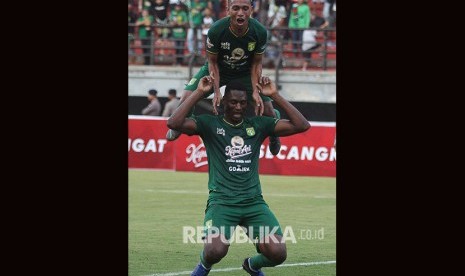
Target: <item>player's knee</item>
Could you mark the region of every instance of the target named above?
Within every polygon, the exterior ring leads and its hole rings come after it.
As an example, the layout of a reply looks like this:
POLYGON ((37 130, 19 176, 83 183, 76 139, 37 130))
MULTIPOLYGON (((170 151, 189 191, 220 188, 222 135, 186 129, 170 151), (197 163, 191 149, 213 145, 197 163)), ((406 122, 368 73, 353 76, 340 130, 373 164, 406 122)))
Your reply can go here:
POLYGON ((209 246, 204 249, 204 256, 207 262, 212 263, 216 263, 220 261, 223 257, 225 257, 228 251, 228 246, 224 245, 217 245, 215 246, 209 246))
POLYGON ((277 242, 279 243, 270 243, 266 245, 261 248, 262 252, 274 265, 278 265, 282 263, 286 260, 287 256, 287 251, 285 243, 277 242))
POLYGON ((282 264, 286 259, 287 257, 287 251, 285 247, 277 246, 275 247, 271 247, 268 251, 266 257, 271 261, 272 261, 275 266, 278 265, 282 264))
POLYGON ((275 265, 277 265, 281 264, 286 260, 287 256, 287 252, 286 248, 279 248, 281 249, 277 249, 272 256, 271 259, 275 265))

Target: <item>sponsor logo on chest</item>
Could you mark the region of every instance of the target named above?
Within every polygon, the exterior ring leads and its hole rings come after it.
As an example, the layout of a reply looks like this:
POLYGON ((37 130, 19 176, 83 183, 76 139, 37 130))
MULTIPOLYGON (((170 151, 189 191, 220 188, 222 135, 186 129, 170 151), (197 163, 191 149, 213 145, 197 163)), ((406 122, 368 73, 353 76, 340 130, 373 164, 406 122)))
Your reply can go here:
POLYGON ((228 42, 221 42, 221 48, 226 50, 230 50, 230 43, 228 42))

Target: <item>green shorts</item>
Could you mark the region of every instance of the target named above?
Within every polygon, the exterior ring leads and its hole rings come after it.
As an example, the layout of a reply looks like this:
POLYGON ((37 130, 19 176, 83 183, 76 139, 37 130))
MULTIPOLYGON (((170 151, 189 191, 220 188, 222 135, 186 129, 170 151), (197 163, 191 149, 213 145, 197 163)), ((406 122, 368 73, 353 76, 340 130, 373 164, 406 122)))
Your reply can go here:
MULTIPOLYGON (((204 64, 197 73, 189 82, 185 87, 184 89, 190 91, 195 91, 201 78, 209 75, 208 66, 208 64, 204 64)), ((248 101, 251 102, 253 101, 252 94, 253 91, 251 81, 250 75, 246 76, 239 76, 234 78, 236 80, 241 80, 244 84, 246 87, 247 91, 248 101)), ((232 78, 223 76, 221 76, 220 79, 219 88, 226 84, 230 81, 234 79, 232 78)), ((271 98, 267 96, 264 96, 260 94, 261 98, 265 102, 271 101, 271 98)), ((213 88, 212 90, 205 98, 209 96, 213 93, 213 88)))
POLYGON ((220 203, 217 201, 210 201, 207 205, 205 212, 203 237, 205 238, 209 235, 218 233, 224 235, 227 241, 230 241, 231 236, 237 225, 241 226, 250 239, 255 242, 266 240, 266 236, 272 234, 283 235, 279 223, 277 219, 264 200, 261 197, 260 199, 245 205, 235 206, 220 203))

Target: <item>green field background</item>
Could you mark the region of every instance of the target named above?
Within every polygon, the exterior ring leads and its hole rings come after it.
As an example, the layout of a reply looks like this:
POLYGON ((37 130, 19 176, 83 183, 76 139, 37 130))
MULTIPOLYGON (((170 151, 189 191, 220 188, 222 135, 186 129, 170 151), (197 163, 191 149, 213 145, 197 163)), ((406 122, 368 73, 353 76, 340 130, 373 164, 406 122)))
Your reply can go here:
MULTIPOLYGON (((208 193, 207 187, 208 173, 203 173, 142 170, 128 170, 129 211, 128 224, 128 276, 162 275, 169 273, 173 275, 190 275, 178 273, 185 271, 192 271, 199 261, 199 254, 204 245, 197 243, 183 243, 183 226, 201 227, 208 193)), ((282 266, 261 269, 268 276, 288 275, 297 276, 321 275, 327 276, 336 275, 336 177, 313 177, 261 175, 262 190, 264 198, 279 220, 281 227, 291 229, 297 243, 290 242, 291 234, 287 242, 288 256, 283 265, 297 264, 295 266, 282 266), (316 262, 330 262, 332 263, 313 264, 316 262)), ((256 254, 254 246, 249 243, 232 243, 227 256, 214 266, 209 275, 248 275, 245 271, 237 269, 229 271, 215 271, 215 269, 240 268, 244 258, 256 254)))

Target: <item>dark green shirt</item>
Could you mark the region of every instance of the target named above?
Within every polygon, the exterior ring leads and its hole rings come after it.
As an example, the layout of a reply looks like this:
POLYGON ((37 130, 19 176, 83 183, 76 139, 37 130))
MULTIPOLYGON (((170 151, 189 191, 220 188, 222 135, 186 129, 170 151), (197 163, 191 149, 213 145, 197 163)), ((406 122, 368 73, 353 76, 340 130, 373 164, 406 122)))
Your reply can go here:
POLYGON ((274 133, 274 128, 278 120, 274 118, 263 116, 258 116, 250 118, 245 118, 241 124, 234 126, 228 123, 224 120, 224 116, 220 115, 216 116, 207 114, 192 117, 197 123, 196 133, 202 138, 207 153, 209 169, 209 179, 208 186, 210 199, 214 198, 220 200, 224 203, 235 204, 239 203, 262 194, 259 177, 259 164, 260 148, 265 138, 274 133))
POLYGON ((250 74, 251 65, 252 63, 254 54, 263 54, 267 45, 267 31, 265 27, 255 19, 249 18, 248 29, 244 36, 239 37, 230 30, 230 17, 228 16, 213 23, 208 32, 206 44, 206 51, 217 55, 219 70, 221 76, 234 77, 250 74))

